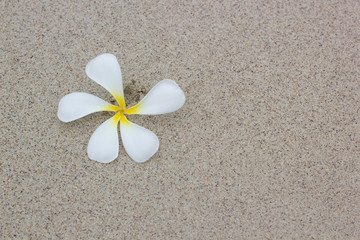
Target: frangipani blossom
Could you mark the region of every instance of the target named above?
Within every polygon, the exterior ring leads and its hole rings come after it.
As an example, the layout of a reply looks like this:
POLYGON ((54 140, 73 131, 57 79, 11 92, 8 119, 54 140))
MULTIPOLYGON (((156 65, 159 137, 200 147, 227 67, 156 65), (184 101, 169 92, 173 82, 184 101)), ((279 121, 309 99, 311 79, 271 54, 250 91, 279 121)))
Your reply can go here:
POLYGON ((173 80, 164 80, 155 85, 145 97, 136 105, 127 109, 126 107, 123 90, 122 77, 120 66, 115 56, 111 54, 102 54, 97 57, 88 63, 86 67, 86 74, 94 81, 102 86, 113 95, 117 102, 118 106, 109 103, 91 94, 80 92, 76 92, 66 95, 60 100, 57 114, 59 119, 64 122, 69 122, 80 118, 92 113, 102 111, 111 111, 115 113, 114 116, 102 123, 95 131, 92 135, 88 143, 87 152, 90 159, 104 163, 109 163, 117 158, 119 151, 118 131, 117 126, 120 121, 120 130, 122 142, 127 153, 135 162, 145 162, 157 152, 159 147, 159 141, 156 135, 151 131, 133 123, 128 120, 125 115, 138 114, 152 115, 169 113, 177 110, 182 107, 185 102, 185 95, 179 86, 173 80))

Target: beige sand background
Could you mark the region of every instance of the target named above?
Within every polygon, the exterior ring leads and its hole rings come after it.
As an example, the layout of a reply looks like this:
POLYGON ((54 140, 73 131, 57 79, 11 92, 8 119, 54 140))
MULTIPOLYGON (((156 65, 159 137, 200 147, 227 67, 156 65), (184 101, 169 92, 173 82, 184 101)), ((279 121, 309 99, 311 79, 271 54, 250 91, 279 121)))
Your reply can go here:
POLYGON ((307 1, 302 3, 277 1, 129 1, 125 2, 81 1, 9 1, 1 1, 1 124, 0 239, 360 239, 360 162, 360 1, 307 1), (88 159, 86 149, 89 138, 96 128, 111 115, 107 113, 98 113, 68 124, 61 123, 56 116, 58 102, 62 96, 75 91, 89 92, 111 102, 112 95, 86 77, 85 67, 89 60, 104 52, 115 53, 121 65, 128 104, 132 105, 159 81, 166 78, 174 79, 186 93, 187 101, 181 110, 171 114, 156 116, 132 116, 130 120, 155 132, 160 140, 160 151, 146 164, 136 164, 126 154, 121 145, 118 159, 110 164, 99 164, 88 159))

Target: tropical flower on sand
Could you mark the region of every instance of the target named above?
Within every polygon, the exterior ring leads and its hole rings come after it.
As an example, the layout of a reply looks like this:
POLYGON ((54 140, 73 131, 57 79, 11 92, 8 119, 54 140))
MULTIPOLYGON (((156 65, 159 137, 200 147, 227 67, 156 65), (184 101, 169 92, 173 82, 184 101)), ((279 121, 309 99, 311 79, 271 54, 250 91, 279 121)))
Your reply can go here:
POLYGON ((64 122, 70 122, 85 116, 89 114, 101 111, 111 111, 115 113, 114 116, 102 123, 95 131, 90 138, 87 148, 87 152, 90 159, 104 163, 109 163, 117 158, 119 151, 118 124, 120 121, 120 132, 123 145, 128 155, 136 162, 145 162, 157 152, 159 147, 159 141, 157 137, 153 132, 127 120, 126 115, 138 114, 151 115, 170 113, 177 110, 182 107, 185 102, 185 95, 179 86, 172 80, 164 80, 155 85, 143 99, 133 107, 127 108, 125 103, 122 80, 122 76, 120 66, 115 56, 111 54, 102 54, 97 57, 88 63, 86 67, 86 73, 88 77, 109 91, 116 100, 118 105, 111 104, 91 94, 80 92, 71 93, 65 96, 60 100, 57 115, 60 120, 64 122))

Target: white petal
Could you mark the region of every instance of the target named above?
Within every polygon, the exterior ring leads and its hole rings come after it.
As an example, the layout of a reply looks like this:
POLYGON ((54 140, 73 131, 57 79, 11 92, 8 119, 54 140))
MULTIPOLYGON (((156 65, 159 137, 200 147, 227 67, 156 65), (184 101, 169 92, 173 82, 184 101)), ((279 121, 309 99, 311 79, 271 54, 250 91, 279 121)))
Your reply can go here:
POLYGON ((75 92, 65 96, 61 99, 59 103, 57 115, 60 120, 64 122, 69 122, 80 118, 92 113, 100 111, 114 111, 119 108, 93 95, 87 93, 79 92, 75 92))
POLYGON ((173 112, 177 110, 182 107, 185 102, 185 97, 184 93, 178 85, 174 81, 166 79, 160 82, 152 88, 148 94, 136 105, 134 107, 130 108, 126 111, 126 114, 142 114, 151 115, 168 113, 173 112))
POLYGON ((127 153, 134 161, 139 162, 144 162, 151 158, 158 150, 159 146, 159 141, 156 135, 151 131, 133 123, 129 121, 123 115, 120 121, 120 129, 122 141, 125 149, 127 153))
POLYGON ((88 144, 87 150, 89 158, 96 161, 103 163, 108 163, 112 161, 117 158, 119 150, 119 145, 117 125, 119 118, 119 114, 116 114, 115 116, 109 119, 100 125, 95 131, 91 137, 88 144))
POLYGON ((86 67, 86 73, 88 77, 102 86, 112 94, 116 99, 119 102, 120 106, 125 107, 123 91, 122 76, 120 66, 115 56, 111 54, 106 53, 98 56, 94 59, 89 62, 86 67))

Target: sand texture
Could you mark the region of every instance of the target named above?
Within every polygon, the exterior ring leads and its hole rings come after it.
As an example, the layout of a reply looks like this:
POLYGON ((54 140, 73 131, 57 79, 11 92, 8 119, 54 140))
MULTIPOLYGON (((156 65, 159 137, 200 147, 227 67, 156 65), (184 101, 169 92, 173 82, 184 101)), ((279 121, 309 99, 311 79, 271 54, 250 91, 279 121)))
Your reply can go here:
POLYGON ((0 182, 0 239, 343 239, 360 239, 360 2, 356 0, 344 1, 203 1, 24 1, 2 0, 0 4, 0 91, 1 95, 0 182), (154 116, 129 116, 130 120, 156 133, 160 141, 160 149, 149 162, 139 164, 131 160, 121 144, 118 158, 110 164, 100 164, 89 159, 86 150, 90 136, 100 124, 110 117, 110 113, 96 113, 67 124, 60 122, 56 115, 59 100, 66 94, 77 91, 90 93, 109 101, 114 100, 107 91, 86 76, 85 65, 102 52, 115 54, 122 68, 124 88, 128 105, 133 105, 162 79, 174 79, 184 91, 187 98, 185 105, 176 113, 154 116))

